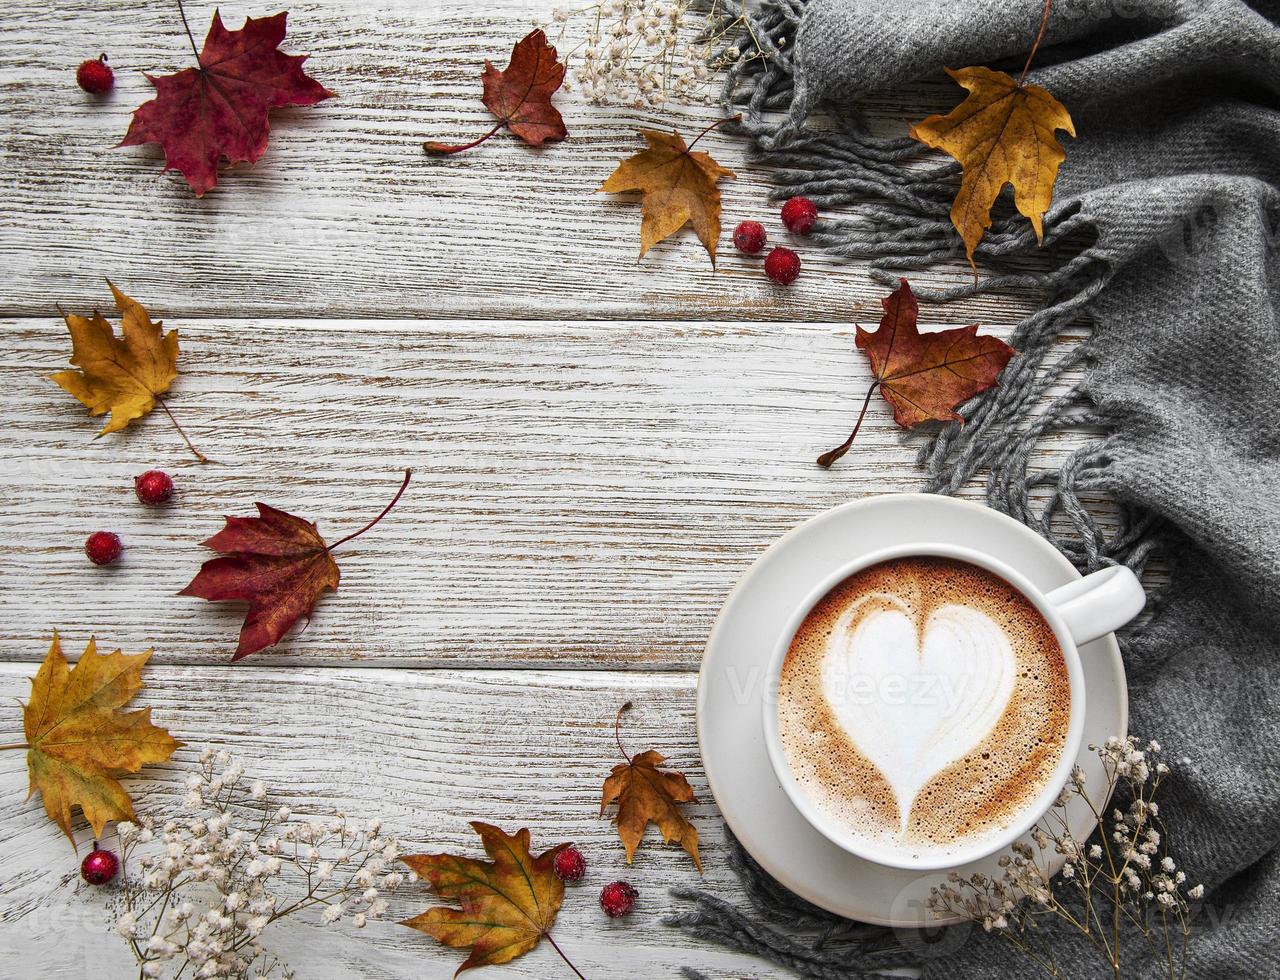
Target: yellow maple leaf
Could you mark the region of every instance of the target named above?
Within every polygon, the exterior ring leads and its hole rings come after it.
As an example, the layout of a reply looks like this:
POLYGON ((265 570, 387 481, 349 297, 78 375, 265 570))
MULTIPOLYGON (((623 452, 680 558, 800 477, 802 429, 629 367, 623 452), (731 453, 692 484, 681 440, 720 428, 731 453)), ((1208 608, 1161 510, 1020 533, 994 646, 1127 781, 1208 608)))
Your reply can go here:
POLYGON ((687 224, 691 225, 710 257, 714 268, 720 229, 721 202, 717 182, 724 177, 734 178, 735 173, 719 165, 708 153, 691 151, 701 135, 688 146, 679 134, 640 129, 649 147, 622 162, 598 190, 609 193, 638 192, 642 193, 641 258, 657 243, 673 235, 687 224))
POLYGON ((50 376, 52 380, 86 406, 92 415, 111 414, 99 435, 119 430, 153 410, 158 396, 167 390, 177 375, 178 335, 176 329, 163 334, 162 323, 152 321, 143 306, 124 294, 108 280, 109 285, 122 316, 120 337, 115 336, 111 324, 97 311, 91 320, 75 314, 63 314, 72 339, 73 352, 69 362, 79 369, 62 371, 50 376))
POLYGON ((525 828, 510 836, 498 828, 478 821, 471 823, 491 861, 485 861, 448 854, 407 855, 402 859, 443 898, 456 901, 462 909, 433 908, 401 923, 452 947, 470 947, 470 954, 454 974, 477 967, 505 963, 535 948, 545 936, 564 958, 549 935, 564 897, 564 883, 554 874, 553 863, 556 854, 570 846, 567 842, 555 846, 535 858, 530 852, 530 832, 525 828))
POLYGON ((46 657, 33 680, 30 701, 23 708, 30 785, 28 797, 38 789, 48 815, 75 845, 71 829, 71 808, 79 805, 97 838, 110 820, 137 820, 130 797, 115 777, 140 771, 141 765, 166 761, 181 743, 150 721, 150 708, 129 712, 117 711, 142 688, 141 672, 152 651, 130 656, 118 650, 106 655, 98 654, 93 638, 74 668, 69 668, 55 633, 46 657))
POLYGON ((912 127, 910 136, 955 158, 963 168, 961 185, 950 212, 951 220, 964 242, 968 259, 976 271, 973 254, 985 231, 991 226, 990 209, 1006 184, 1013 184, 1016 209, 1031 221, 1038 240, 1043 241, 1043 216, 1050 206, 1058 168, 1066 156, 1054 133, 1060 129, 1075 135, 1073 123, 1066 109, 1044 88, 1015 81, 1009 74, 977 66, 947 71, 970 95, 947 115, 933 115, 912 127))

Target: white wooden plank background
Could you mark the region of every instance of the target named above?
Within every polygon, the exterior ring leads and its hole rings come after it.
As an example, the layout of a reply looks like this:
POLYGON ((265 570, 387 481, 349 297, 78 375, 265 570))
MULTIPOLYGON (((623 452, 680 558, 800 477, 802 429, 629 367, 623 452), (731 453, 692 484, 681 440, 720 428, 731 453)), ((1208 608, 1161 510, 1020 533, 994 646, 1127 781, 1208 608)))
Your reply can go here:
MULTIPOLYGON (((690 964, 717 976, 780 976, 759 963, 679 939, 657 925, 670 885, 694 880, 681 852, 648 845, 628 871, 608 823, 597 818, 599 783, 615 759, 607 725, 620 702, 635 699, 629 742, 662 750, 693 779, 709 886, 732 899, 720 824, 699 767, 693 717, 694 673, 709 626, 734 580, 772 540, 799 521, 848 498, 919 487, 914 445, 876 405, 853 452, 829 473, 811 460, 844 437, 868 375, 853 347, 853 322, 875 320, 882 291, 859 263, 832 262, 803 248, 805 274, 791 290, 775 289, 725 241, 716 273, 691 237, 660 246, 637 267, 639 209, 594 190, 619 159, 639 147, 638 125, 698 131, 719 114, 706 106, 657 112, 585 106, 574 94, 560 99, 573 139, 537 153, 506 137, 447 161, 425 158, 420 140, 482 133, 489 120, 477 97, 482 59, 500 62, 550 1, 328 0, 291 7, 286 50, 313 54, 308 70, 341 96, 314 108, 276 112, 269 152, 254 168, 236 167, 201 201, 146 148, 112 149, 150 89, 139 71, 170 72, 191 62, 175 8, 115 0, 54 6, 9 2, 0 36, 0 330, 0 695, 0 730, 17 735, 28 679, 57 626, 74 652, 92 632, 110 646, 157 647, 142 702, 189 744, 225 746, 299 804, 376 816, 414 847, 472 846, 468 818, 533 828, 536 841, 578 840, 592 859, 594 885, 625 873, 644 894, 636 916, 609 924, 586 886, 572 892, 556 934, 589 977, 667 976, 690 964), (260 499, 315 520, 331 538, 357 526, 383 506, 405 465, 417 470, 410 490, 384 524, 338 553, 344 581, 306 631, 272 652, 231 667, 238 611, 175 596, 206 556, 197 543, 260 499), (97 423, 46 378, 63 366, 69 348, 57 309, 109 308, 106 275, 182 334, 182 372, 169 403, 215 464, 194 466, 162 415, 97 441, 97 423), (134 502, 130 478, 152 465, 170 470, 181 488, 173 506, 156 512, 134 502), (115 96, 95 102, 73 86, 76 63, 105 49, 118 76, 115 96), (80 551, 85 534, 104 526, 126 538, 125 559, 109 570, 89 566, 80 551)), ((22 755, 0 753, 0 972, 9 977, 133 976, 123 945, 107 933, 97 897, 78 889, 71 849, 26 793, 22 755)), ((396 925, 333 933, 289 921, 272 940, 305 977, 449 977, 460 956, 396 925)), ((745 165, 737 141, 717 132, 704 145, 739 176, 723 185, 726 229, 747 216, 777 223, 765 172, 745 165)), ((1004 294, 926 310, 926 319, 983 323, 1005 335, 1035 297, 1004 294)), ((871 102, 872 124, 889 133, 954 99, 947 82, 871 102)), ((180 768, 164 765, 128 782, 142 808, 169 803, 180 790, 180 768)), ((547 948, 493 975, 562 976, 547 948)), ((957 265, 916 277, 931 284, 964 281, 957 265)), ((275 8, 222 8, 229 27, 275 8)), ((194 3, 187 10, 199 38, 214 6, 194 3)))

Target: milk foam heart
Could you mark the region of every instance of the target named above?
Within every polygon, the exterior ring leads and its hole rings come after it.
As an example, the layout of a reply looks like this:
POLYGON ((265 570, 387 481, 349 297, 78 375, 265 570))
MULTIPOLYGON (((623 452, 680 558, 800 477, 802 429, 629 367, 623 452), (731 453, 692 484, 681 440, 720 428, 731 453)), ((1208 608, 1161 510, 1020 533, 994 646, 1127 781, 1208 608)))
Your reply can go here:
POLYGON ((844 832, 880 851, 893 851, 908 859, 924 856, 944 857, 1002 831, 1044 792, 1066 747, 1071 707, 1070 677, 1054 631, 1034 603, 1004 579, 982 567, 956 559, 924 555, 890 559, 857 571, 831 589, 805 616, 790 643, 778 677, 778 737, 789 768, 802 791, 844 832))
POLYGON ((1005 632, 982 611, 953 603, 933 610, 920 628, 897 596, 875 594, 848 608, 838 621, 828 640, 822 674, 822 693, 840 729, 853 745, 879 769, 896 796, 901 830, 906 828, 911 809, 920 790, 946 767, 969 753, 992 732, 1008 704, 1014 688, 1015 656, 1005 632))

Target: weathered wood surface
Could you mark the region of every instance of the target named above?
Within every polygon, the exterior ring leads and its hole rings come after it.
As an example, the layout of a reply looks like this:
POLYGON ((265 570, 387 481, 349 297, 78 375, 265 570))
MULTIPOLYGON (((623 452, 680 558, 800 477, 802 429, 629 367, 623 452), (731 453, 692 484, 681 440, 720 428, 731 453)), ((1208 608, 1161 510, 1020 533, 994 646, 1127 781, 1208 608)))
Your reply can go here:
POLYGON ((0 360, 0 467, 5 473, 5 534, 0 540, 0 653, 11 659, 38 659, 52 627, 94 629, 104 641, 136 649, 155 645, 157 662, 224 663, 233 649, 242 608, 176 596, 211 552, 199 546, 229 514, 251 514, 258 499, 314 520, 331 541, 363 524, 391 497, 403 466, 416 469, 410 489, 384 523, 337 552, 344 577, 339 592, 323 598, 309 627, 253 662, 307 665, 359 662, 404 666, 696 668, 710 624, 733 583, 768 544, 797 523, 835 504, 868 494, 919 488, 915 438, 902 435, 877 399, 851 453, 827 472, 813 458, 845 437, 870 376, 848 325, 767 323, 201 321, 180 328, 184 369, 168 402, 214 464, 196 466, 160 411, 123 432, 93 439, 101 423, 46 378, 64 363, 68 342, 60 319, 5 323, 10 342, 0 360), (152 464, 174 471, 180 492, 168 508, 146 509, 133 498, 132 477, 152 464), (117 566, 97 568, 83 559, 82 540, 98 527, 121 533, 127 550, 117 566))
MULTIPOLYGON (((718 274, 689 233, 656 249, 637 270, 639 212, 632 200, 595 192, 619 160, 643 146, 635 128, 676 126, 690 136, 721 115, 710 105, 655 111, 585 106, 573 94, 563 99, 571 140, 536 152, 507 136, 455 157, 435 160, 421 152, 422 139, 479 136, 491 123, 478 97, 480 68, 486 57, 504 65, 512 45, 552 3, 390 0, 367 4, 335 0, 291 6, 286 50, 312 54, 307 69, 340 96, 317 106, 273 113, 270 149, 256 165, 233 168, 205 198, 197 200, 177 173, 162 174, 158 147, 117 148, 132 111, 154 91, 141 74, 185 69, 193 58, 173 5, 111 0, 84 5, 8 4, 1 71, 0 264, 7 272, 0 315, 48 315, 57 302, 72 310, 101 305, 104 274, 167 317, 274 315, 336 317, 604 317, 846 320, 883 292, 867 279, 862 264, 831 261, 803 248, 806 272, 791 290, 777 290, 725 241, 718 274), (117 73, 116 92, 97 101, 75 89, 71 75, 79 58, 106 50, 117 73)), ((713 132, 701 144, 739 174, 723 184, 725 229, 748 217, 766 219, 775 239, 782 238, 765 171, 744 165, 739 140, 713 132)), ((869 104, 869 115, 885 132, 905 133, 908 122, 955 99, 956 89, 944 79, 905 100, 901 94, 869 104)), ((955 319, 1007 320, 1026 305, 991 296, 956 307, 955 319)), ((187 5, 198 43, 216 4, 187 5)), ((964 282, 967 266, 917 277, 922 282, 964 282)), ((268 8, 222 9, 229 27, 268 8)))

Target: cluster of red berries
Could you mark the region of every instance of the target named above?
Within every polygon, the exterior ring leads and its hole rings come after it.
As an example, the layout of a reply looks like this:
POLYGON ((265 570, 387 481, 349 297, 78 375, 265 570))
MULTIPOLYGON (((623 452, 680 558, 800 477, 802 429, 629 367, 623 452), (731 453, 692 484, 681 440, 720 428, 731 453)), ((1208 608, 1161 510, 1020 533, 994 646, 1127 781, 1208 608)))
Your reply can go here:
MULTIPOLYGON (((798 254, 793 250, 784 246, 776 246, 767 255, 764 264, 765 273, 771 281, 781 285, 788 285, 798 279, 801 263, 798 254)), ((803 236, 809 233, 817 219, 818 214, 816 205, 806 197, 792 197, 782 207, 781 216, 784 226, 793 234, 803 236)), ((762 223, 749 220, 739 223, 733 234, 734 244, 741 252, 751 255, 760 254, 767 242, 767 233, 762 223)))
MULTIPOLYGON (((610 918, 618 918, 626 915, 632 910, 639 892, 626 881, 615 881, 603 886, 599 898, 602 909, 610 918)), ((576 884, 582 881, 586 873, 586 859, 576 847, 570 847, 557 853, 553 859, 553 872, 565 883, 576 884)))
MULTIPOLYGON (((141 503, 151 506, 155 506, 165 503, 172 497, 174 490, 173 480, 161 470, 148 470, 135 479, 135 493, 141 503)), ((108 531, 96 531, 88 536, 85 542, 84 549, 88 559, 97 565, 108 565, 120 558, 123 548, 123 544, 119 535, 108 531)))

